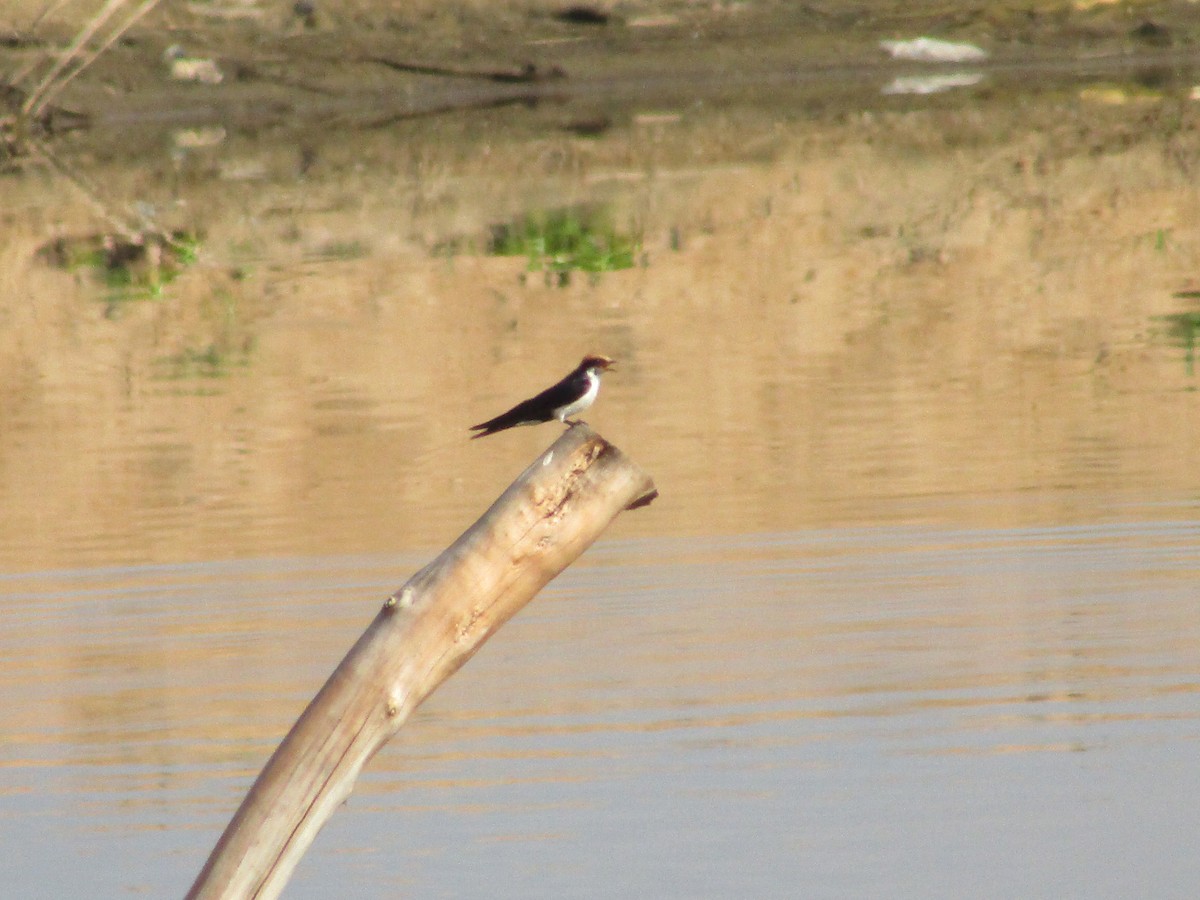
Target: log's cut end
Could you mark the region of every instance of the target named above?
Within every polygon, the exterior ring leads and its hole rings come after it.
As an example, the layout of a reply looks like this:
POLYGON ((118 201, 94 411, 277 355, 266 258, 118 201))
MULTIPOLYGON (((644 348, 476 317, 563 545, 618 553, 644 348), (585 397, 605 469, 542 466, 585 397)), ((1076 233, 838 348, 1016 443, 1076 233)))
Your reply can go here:
POLYGON ((586 430, 589 446, 594 446, 596 458, 602 457, 616 469, 624 471, 629 479, 636 484, 635 492, 622 509, 627 511, 638 509, 649 505, 658 497, 659 493, 652 479, 635 463, 618 448, 591 430, 589 426, 582 424, 578 429, 586 430))
POLYGON ((597 433, 586 423, 581 422, 567 429, 526 469, 485 514, 481 522, 501 510, 511 510, 516 493, 531 491, 524 499, 530 509, 537 509, 544 515, 554 517, 562 515, 568 504, 574 503, 579 507, 598 509, 610 508, 611 513, 639 508, 651 502, 658 494, 652 479, 620 449, 597 433))

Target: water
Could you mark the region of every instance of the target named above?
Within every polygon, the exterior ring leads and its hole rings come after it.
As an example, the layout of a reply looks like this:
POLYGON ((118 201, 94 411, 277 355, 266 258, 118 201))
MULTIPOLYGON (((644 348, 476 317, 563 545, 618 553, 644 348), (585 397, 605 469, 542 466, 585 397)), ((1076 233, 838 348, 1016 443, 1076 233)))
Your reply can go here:
MULTIPOLYGON (((1200 625, 1194 611, 1200 517, 1160 523, 997 529, 907 527, 818 530, 704 539, 632 539, 604 542, 554 584, 434 697, 376 761, 300 866, 288 896, 633 896, 1186 896, 1198 873, 1190 842, 1200 817, 1194 806, 1200 625)), ((259 764, 413 558, 337 557, 39 573, 5 581, 6 732, 4 758, 6 880, 27 897, 181 894, 259 764)))
POLYGON ((932 100, 885 96, 860 72, 851 88, 781 82, 739 98, 615 100, 608 129, 585 139, 563 125, 592 110, 571 103, 457 115, 359 130, 298 125, 270 135, 232 126, 198 150, 176 132, 140 133, 132 150, 110 129, 56 148, 119 211, 137 207, 202 236, 175 280, 123 293, 91 270, 49 265, 43 249, 57 237, 93 238, 107 226, 48 169, 6 177, 0 332, 0 875, 6 897, 177 896, 185 891, 262 763, 389 593, 462 531, 556 433, 550 425, 469 443, 465 428, 550 383, 589 351, 617 358, 588 421, 654 476, 661 498, 627 515, 433 696, 375 761, 302 862, 286 896, 581 897, 1191 897, 1196 881, 1200 500, 1194 331, 1200 212, 1188 78, 1133 88, 999 82, 932 100), (483 253, 494 226, 564 207, 597 211, 641 244, 636 266, 559 284, 516 258, 483 253))

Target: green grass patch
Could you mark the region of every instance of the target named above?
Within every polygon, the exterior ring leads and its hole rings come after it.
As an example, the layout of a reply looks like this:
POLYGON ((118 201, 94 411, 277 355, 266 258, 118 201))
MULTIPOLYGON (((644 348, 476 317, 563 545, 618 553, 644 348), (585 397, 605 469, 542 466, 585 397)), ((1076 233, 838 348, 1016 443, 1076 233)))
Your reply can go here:
POLYGON ((105 289, 103 300, 112 307, 123 302, 160 299, 166 286, 197 261, 201 240, 199 236, 190 232, 175 232, 169 235, 142 235, 132 239, 110 234, 59 238, 39 250, 39 256, 52 265, 74 272, 90 272, 105 289))
POLYGON ((1188 376, 1193 376, 1195 371, 1195 360, 1197 344, 1200 343, 1200 309, 1152 317, 1159 326, 1160 332, 1170 344, 1182 348, 1185 352, 1185 363, 1188 376))
POLYGON ((186 348, 178 353, 159 358, 156 362, 156 376, 159 380, 170 381, 211 380, 226 378, 236 370, 248 367, 255 348, 255 342, 249 338, 239 342, 226 338, 219 338, 206 345, 186 348))
POLYGON ((564 209, 531 214, 515 221, 492 226, 488 249, 490 256, 524 256, 528 261, 528 272, 546 272, 548 283, 569 284, 571 273, 578 271, 597 277, 602 273, 632 268, 641 252, 641 235, 619 232, 605 213, 587 209, 564 209))

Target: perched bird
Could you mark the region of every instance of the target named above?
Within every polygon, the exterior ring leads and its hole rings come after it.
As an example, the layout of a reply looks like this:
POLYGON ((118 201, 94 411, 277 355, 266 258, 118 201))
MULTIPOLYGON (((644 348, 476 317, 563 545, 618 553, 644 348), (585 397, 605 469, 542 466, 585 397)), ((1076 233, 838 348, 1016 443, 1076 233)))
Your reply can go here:
POLYGON ((470 430, 479 432, 471 438, 479 438, 517 426, 538 424, 554 420, 573 425, 578 423, 570 421, 570 417, 581 413, 590 407, 596 398, 600 384, 600 374, 613 365, 613 360, 603 355, 589 355, 584 357, 578 366, 558 383, 529 399, 518 404, 508 411, 488 421, 472 426, 470 430))

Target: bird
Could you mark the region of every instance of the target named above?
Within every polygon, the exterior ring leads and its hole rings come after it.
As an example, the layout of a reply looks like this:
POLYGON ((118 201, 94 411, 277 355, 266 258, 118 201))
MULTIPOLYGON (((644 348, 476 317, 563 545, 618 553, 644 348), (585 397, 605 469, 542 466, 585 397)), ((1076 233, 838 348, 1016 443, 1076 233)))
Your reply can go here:
POLYGON ((520 403, 501 415, 473 426, 469 430, 479 432, 472 435, 472 439, 483 437, 517 426, 538 424, 556 420, 572 426, 580 423, 569 418, 589 409, 596 398, 600 384, 600 374, 612 367, 614 360, 604 355, 586 355, 576 368, 555 385, 520 403))

